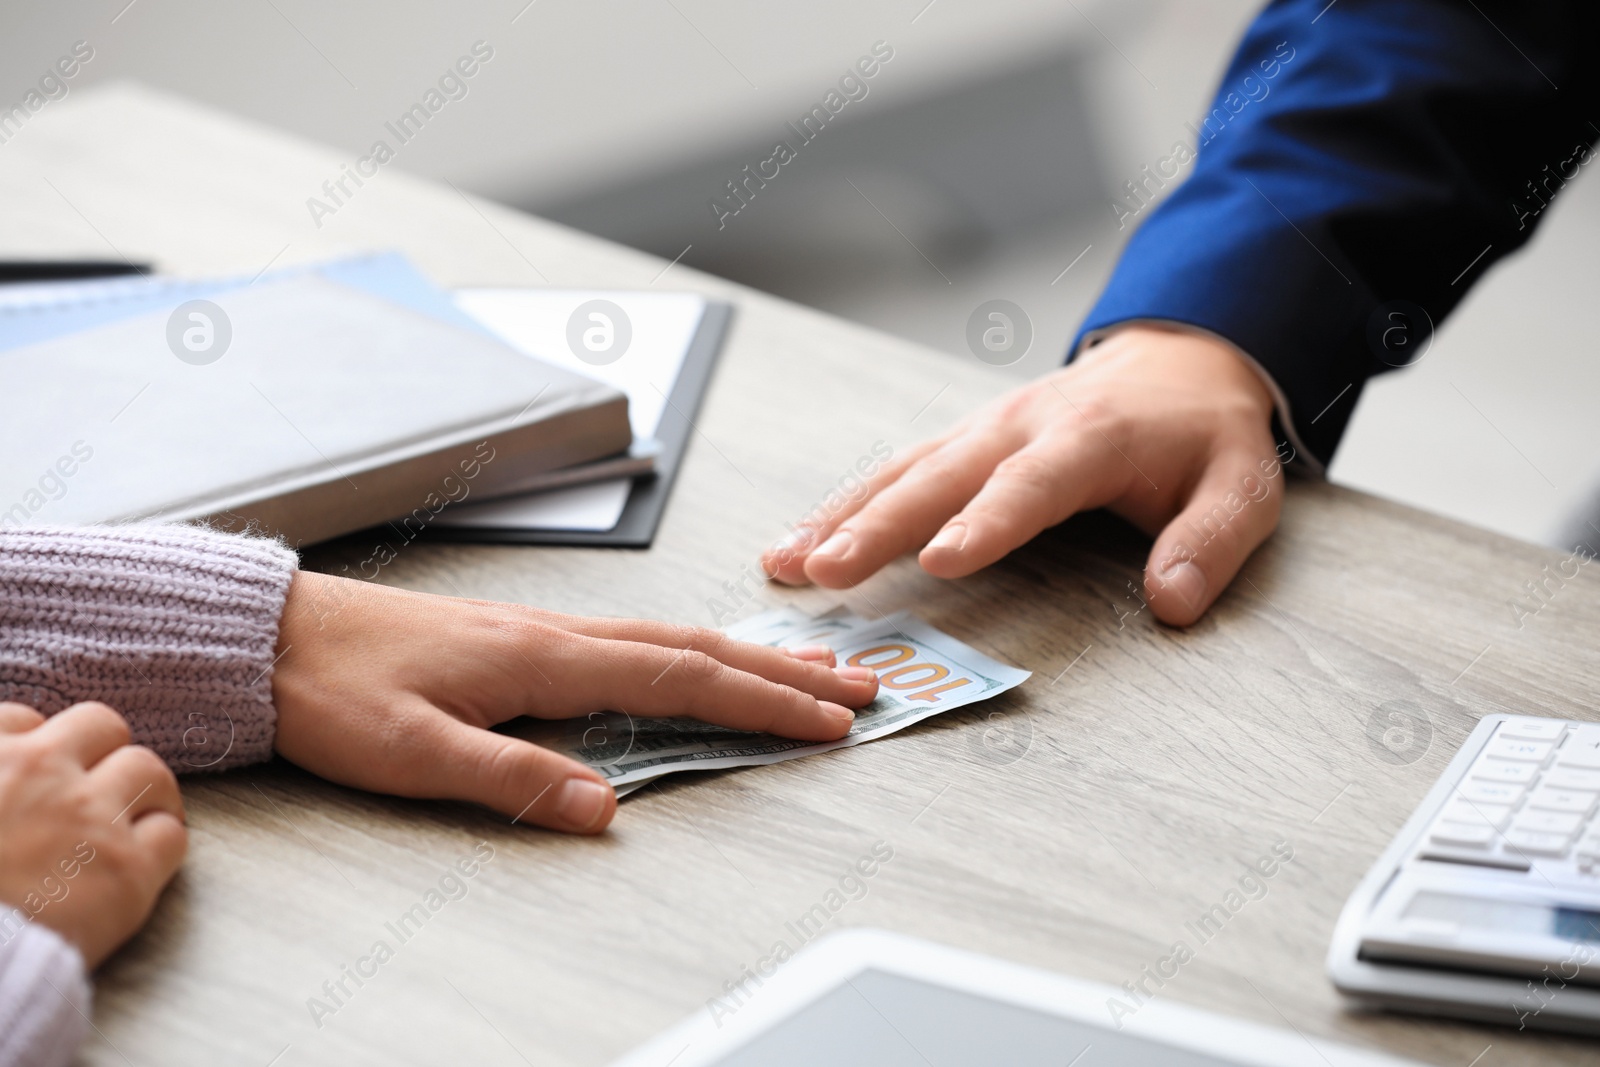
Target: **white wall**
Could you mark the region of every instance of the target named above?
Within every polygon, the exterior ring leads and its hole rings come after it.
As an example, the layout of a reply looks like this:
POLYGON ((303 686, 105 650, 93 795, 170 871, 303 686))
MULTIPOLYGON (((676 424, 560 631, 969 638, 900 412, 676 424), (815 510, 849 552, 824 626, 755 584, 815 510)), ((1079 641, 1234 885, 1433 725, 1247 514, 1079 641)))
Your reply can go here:
MULTIPOLYGON (((1092 128, 1072 134, 1066 149, 1091 157, 1104 183, 1113 186, 1164 151, 1201 110, 1257 0, 836 0, 759 4, 720 0, 458 0, 454 3, 152 0, 95 0, 87 3, 12 3, 0 15, 0 102, 15 101, 76 39, 89 39, 97 53, 73 85, 132 77, 359 154, 475 40, 488 41, 495 57, 402 153, 395 165, 522 205, 556 205, 757 144, 821 93, 877 39, 891 41, 897 57, 874 86, 873 107, 888 113, 1052 56, 1074 56, 1092 128)), ((1531 249, 1494 271, 1443 329, 1425 363, 1371 384, 1331 473, 1336 480, 1524 538, 1550 540, 1600 478, 1600 374, 1589 316, 1600 275, 1600 255, 1590 237, 1600 225, 1600 185, 1586 176, 1552 209, 1531 249)), ((1036 319, 1035 347, 1013 372, 1030 375, 1052 365, 1112 264, 1123 237, 1105 214, 1079 208, 982 248, 940 251, 939 272, 865 206, 843 200, 834 223, 858 241, 836 270, 822 270, 760 240, 716 266, 788 295, 965 356, 963 328, 970 309, 993 296, 1015 299, 1036 319), (1088 245, 1093 249, 1063 278, 1058 273, 1088 245)), ((917 218, 942 209, 887 186, 884 203, 917 235, 917 218)))
MULTIPOLYGON (((1027 0, 821 0, 782 4, 711 0, 459 0, 448 3, 401 0, 328 3, 317 0, 134 0, 95 0, 85 3, 11 3, 0 18, 0 101, 13 99, 75 40, 88 39, 97 51, 79 83, 131 76, 357 153, 478 39, 490 43, 496 56, 472 82, 468 98, 447 107, 405 154, 404 167, 506 199, 548 200, 762 136, 826 89, 874 40, 887 39, 897 50, 893 91, 910 97, 987 68, 1052 50, 1091 31, 1073 5, 1027 0)), ((1142 5, 1111 5, 1105 0, 1076 0, 1078 8, 1111 27, 1141 13, 1142 5)))

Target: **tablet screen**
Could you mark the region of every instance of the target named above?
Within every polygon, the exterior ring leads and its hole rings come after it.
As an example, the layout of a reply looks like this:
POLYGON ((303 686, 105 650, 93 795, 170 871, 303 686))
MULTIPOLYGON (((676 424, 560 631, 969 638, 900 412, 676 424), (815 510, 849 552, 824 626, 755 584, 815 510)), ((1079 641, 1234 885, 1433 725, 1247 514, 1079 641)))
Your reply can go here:
POLYGON ((1105 1026, 1089 1024, 894 974, 868 969, 849 979, 716 1063, 720 1067, 971 1067, 994 1064, 1025 1067, 1238 1067, 1238 1062, 1177 1048, 1105 1026))

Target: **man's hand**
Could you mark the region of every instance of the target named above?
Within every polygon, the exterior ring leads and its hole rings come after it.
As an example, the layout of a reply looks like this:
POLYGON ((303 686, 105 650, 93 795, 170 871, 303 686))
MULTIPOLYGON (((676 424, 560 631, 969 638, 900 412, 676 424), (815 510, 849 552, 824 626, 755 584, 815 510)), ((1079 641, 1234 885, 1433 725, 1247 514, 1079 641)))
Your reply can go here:
POLYGON ((868 492, 814 530, 804 528, 763 555, 765 573, 783 582, 848 588, 913 548, 927 573, 950 579, 971 574, 1081 510, 1106 507, 1156 538, 1145 571, 1146 597, 1156 617, 1172 625, 1189 625, 1203 614, 1277 524, 1282 504, 1282 462, 1271 436, 1272 396, 1253 368, 1221 342, 1183 332, 1129 326, 1079 357, 1073 364, 1008 394, 970 416, 948 434, 901 454, 870 480, 868 492))
POLYGON ((592 769, 565 756, 489 729, 518 715, 557 720, 610 710, 646 717, 691 716, 720 725, 813 741, 837 740, 850 730, 854 709, 872 702, 879 685, 871 669, 833 666, 832 653, 822 648, 779 650, 734 641, 717 631, 644 621, 567 616, 509 604, 432 596, 303 571, 293 579, 280 625, 279 655, 272 686, 279 719, 274 747, 288 760, 331 781, 394 795, 474 801, 526 823, 575 832, 597 833, 611 821, 617 803, 612 788, 592 769))

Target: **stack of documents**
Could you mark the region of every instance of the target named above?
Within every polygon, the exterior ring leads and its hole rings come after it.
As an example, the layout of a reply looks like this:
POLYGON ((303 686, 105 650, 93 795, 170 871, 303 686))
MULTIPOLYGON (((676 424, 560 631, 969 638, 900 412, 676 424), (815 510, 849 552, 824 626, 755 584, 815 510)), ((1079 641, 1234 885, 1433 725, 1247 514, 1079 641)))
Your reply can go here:
MULTIPOLYGON (((641 475, 662 474, 665 463, 676 460, 682 440, 662 440, 663 417, 671 411, 671 398, 706 320, 707 300, 697 294, 517 288, 476 288, 455 291, 456 306, 495 335, 525 355, 612 386, 627 395, 634 443, 627 455, 531 478, 525 492, 502 500, 453 508, 441 518, 440 526, 457 530, 548 530, 605 532, 614 529, 641 475), (566 335, 574 311, 598 300, 610 301, 627 316, 631 338, 626 351, 615 361, 597 364, 580 359, 566 335), (571 488, 541 492, 564 485, 571 488)), ((679 407, 694 405, 699 397, 680 398, 679 407)))
MULTIPOLYGON (((551 530, 601 536, 616 527, 631 498, 653 495, 652 512, 630 523, 636 543, 649 543, 666 489, 638 495, 636 479, 673 471, 687 428, 664 422, 691 352, 706 350, 707 301, 693 294, 501 289, 445 293, 399 256, 387 253, 218 282, 144 277, 0 286, 0 390, 14 402, 0 433, 0 524, 203 520, 222 527, 274 533, 300 545, 383 524, 410 539, 425 532, 461 538, 524 539, 551 530), (574 354, 570 323, 594 301, 610 301, 631 334, 621 358, 602 363, 574 354)), ((702 357, 693 395, 675 401, 692 409, 710 366, 702 357)))

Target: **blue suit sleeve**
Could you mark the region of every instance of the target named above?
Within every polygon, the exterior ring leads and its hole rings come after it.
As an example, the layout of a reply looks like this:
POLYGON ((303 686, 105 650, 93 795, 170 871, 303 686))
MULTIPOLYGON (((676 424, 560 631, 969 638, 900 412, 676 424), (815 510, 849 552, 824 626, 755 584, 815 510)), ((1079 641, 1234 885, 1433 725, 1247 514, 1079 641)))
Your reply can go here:
POLYGON ((1123 225, 1140 225, 1070 351, 1094 332, 1134 319, 1168 320, 1207 329, 1239 346, 1269 372, 1283 393, 1300 440, 1324 463, 1331 458, 1368 376, 1404 362, 1433 323, 1439 324, 1489 266, 1527 241, 1552 195, 1590 161, 1597 131, 1597 17, 1591 4, 1553 0, 1280 0, 1269 5, 1249 30, 1204 121, 1192 127, 1197 158, 1179 150, 1125 188, 1115 212, 1123 225), (1144 215, 1156 192, 1188 165, 1194 172, 1167 200, 1144 215))

